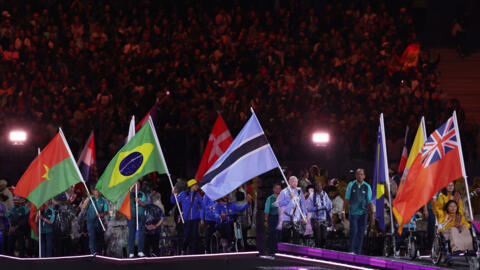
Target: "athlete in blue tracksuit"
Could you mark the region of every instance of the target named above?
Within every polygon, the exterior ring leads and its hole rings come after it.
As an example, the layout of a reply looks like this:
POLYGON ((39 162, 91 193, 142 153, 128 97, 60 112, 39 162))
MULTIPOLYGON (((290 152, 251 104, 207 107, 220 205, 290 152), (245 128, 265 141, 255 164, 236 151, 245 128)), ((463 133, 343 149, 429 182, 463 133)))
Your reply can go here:
POLYGON ((215 217, 217 221, 217 228, 220 232, 222 236, 226 237, 230 244, 233 242, 233 227, 234 219, 233 214, 243 211, 248 207, 251 200, 250 196, 246 197, 248 202, 240 206, 228 201, 228 197, 226 196, 219 200, 215 206, 215 217))
POLYGON ((211 238, 213 234, 215 231, 216 225, 216 221, 215 208, 216 202, 212 200, 205 194, 205 195, 202 202, 201 222, 206 226, 205 231, 205 244, 206 242, 205 248, 207 253, 211 253, 210 246, 211 238))
MULTIPOLYGON (((185 223, 184 230, 184 234, 183 251, 186 255, 187 251, 187 247, 190 246, 190 254, 197 254, 199 250, 199 236, 198 229, 199 223, 201 219, 202 205, 202 198, 198 192, 199 187, 195 179, 192 179, 187 182, 187 186, 191 189, 189 191, 185 191, 180 193, 177 197, 179 203, 181 203, 183 216, 185 223)), ((176 189, 174 189, 170 199, 171 199, 171 203, 175 203, 176 189)))

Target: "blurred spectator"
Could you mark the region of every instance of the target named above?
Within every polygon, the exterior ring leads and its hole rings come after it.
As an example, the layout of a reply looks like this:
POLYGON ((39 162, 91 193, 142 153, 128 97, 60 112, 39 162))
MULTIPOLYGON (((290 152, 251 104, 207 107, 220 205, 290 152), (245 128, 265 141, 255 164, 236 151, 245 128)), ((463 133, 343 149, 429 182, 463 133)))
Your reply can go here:
POLYGON ((5 205, 7 213, 12 207, 13 209, 13 196, 11 192, 7 187, 7 183, 8 184, 6 180, 2 179, 1 181, 0 179, 0 194, 6 197, 7 198, 3 201, 1 202, 5 205))

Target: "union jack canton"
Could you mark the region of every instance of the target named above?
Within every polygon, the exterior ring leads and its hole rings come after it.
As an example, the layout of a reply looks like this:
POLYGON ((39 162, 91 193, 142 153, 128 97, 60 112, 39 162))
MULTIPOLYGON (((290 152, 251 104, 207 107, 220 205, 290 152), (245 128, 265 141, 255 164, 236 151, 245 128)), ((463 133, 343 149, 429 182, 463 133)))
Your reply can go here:
POLYGON ((424 168, 429 166, 437 161, 442 159, 447 153, 458 148, 458 141, 455 127, 455 123, 453 117, 450 117, 447 122, 446 122, 436 130, 429 136, 422 149, 422 164, 424 168))

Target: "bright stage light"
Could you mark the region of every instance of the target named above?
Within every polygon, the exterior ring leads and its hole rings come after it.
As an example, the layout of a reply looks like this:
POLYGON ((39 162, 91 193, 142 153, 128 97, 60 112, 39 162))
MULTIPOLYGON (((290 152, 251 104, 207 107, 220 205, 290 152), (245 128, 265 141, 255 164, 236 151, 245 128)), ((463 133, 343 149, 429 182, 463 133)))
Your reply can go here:
POLYGON ((325 145, 329 143, 329 134, 325 132, 315 132, 314 134, 313 132, 312 139, 313 143, 323 145, 325 145))
POLYGON ((24 131, 18 130, 14 130, 9 133, 9 137, 10 141, 13 145, 21 145, 25 143, 27 139, 27 133, 24 131))

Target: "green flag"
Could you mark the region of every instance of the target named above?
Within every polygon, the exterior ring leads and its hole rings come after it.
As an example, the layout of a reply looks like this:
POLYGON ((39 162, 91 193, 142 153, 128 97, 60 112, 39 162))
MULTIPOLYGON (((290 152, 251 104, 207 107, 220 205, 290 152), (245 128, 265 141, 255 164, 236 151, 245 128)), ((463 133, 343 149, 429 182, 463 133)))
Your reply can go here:
POLYGON ((149 120, 148 124, 145 124, 127 144, 122 147, 109 164, 98 181, 96 188, 109 200, 115 203, 126 193, 133 184, 146 174, 153 172, 157 172, 161 174, 166 173, 166 166, 157 136, 152 123, 149 120))

